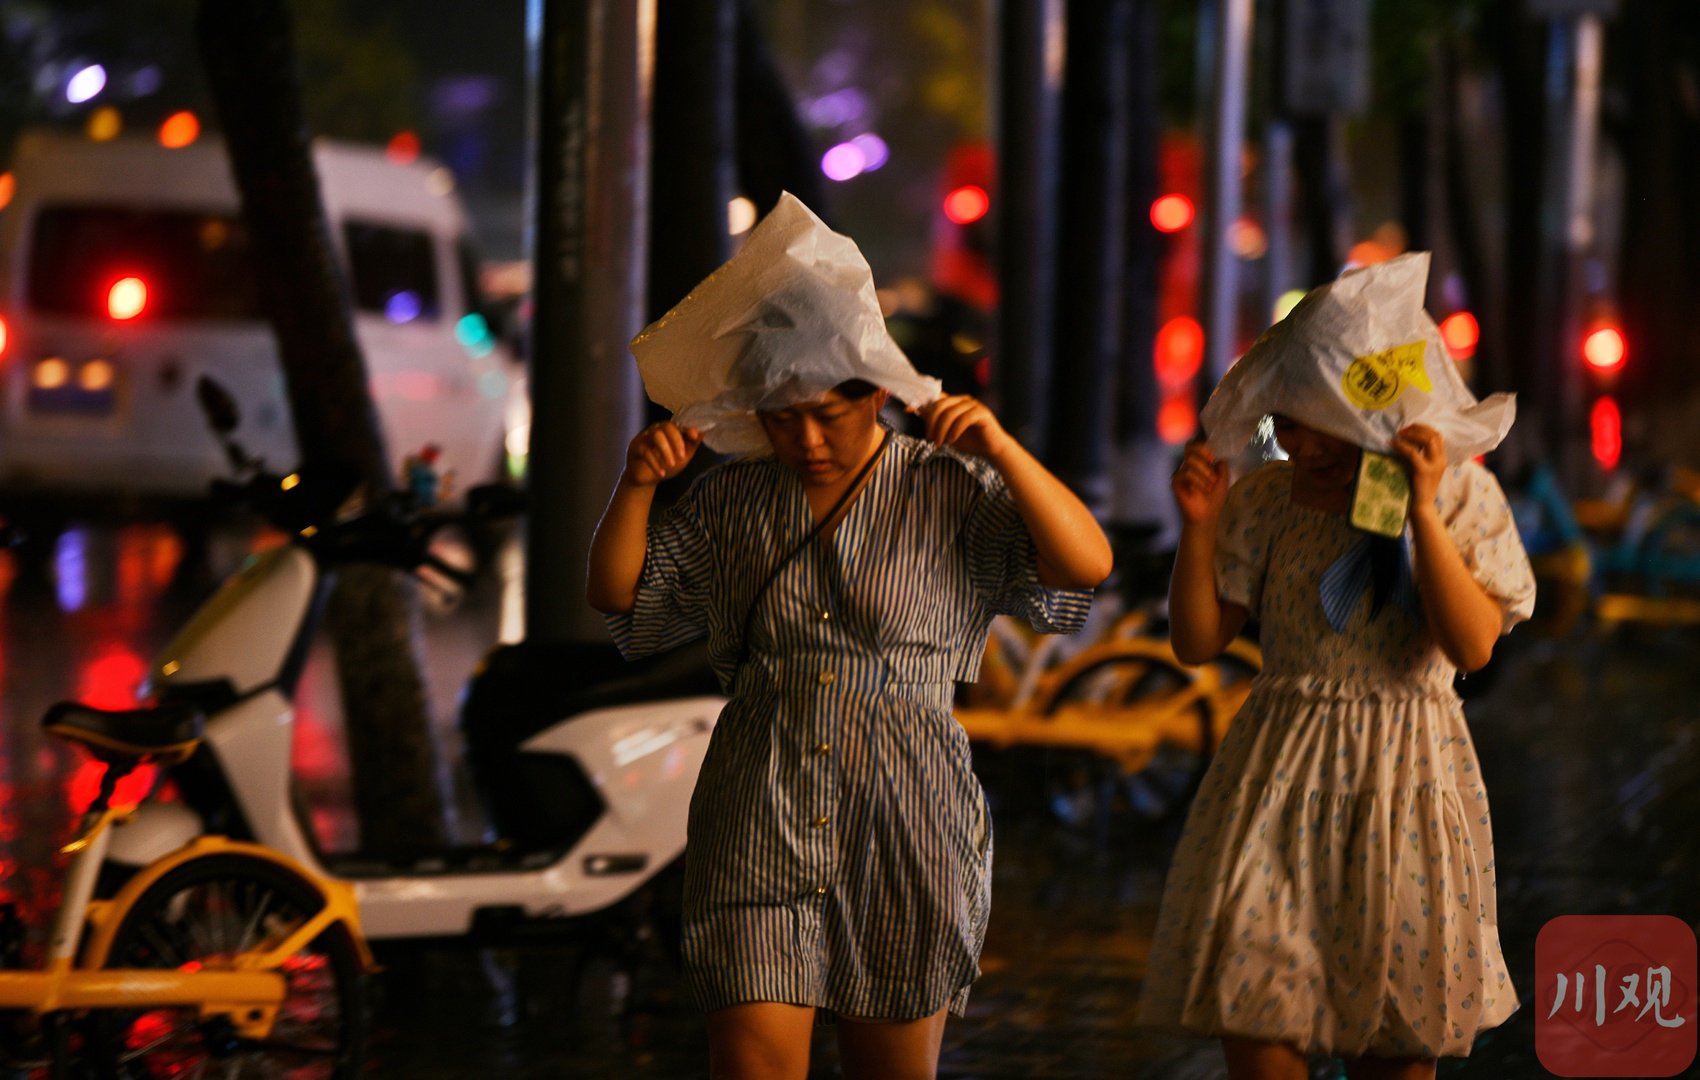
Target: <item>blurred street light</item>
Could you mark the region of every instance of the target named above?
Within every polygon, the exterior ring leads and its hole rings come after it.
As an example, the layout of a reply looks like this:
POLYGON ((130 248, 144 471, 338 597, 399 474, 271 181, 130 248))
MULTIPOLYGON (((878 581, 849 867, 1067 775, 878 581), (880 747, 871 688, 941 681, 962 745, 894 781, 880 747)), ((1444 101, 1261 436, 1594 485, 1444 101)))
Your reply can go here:
POLYGON ((75 73, 67 82, 65 92, 66 100, 72 104, 80 104, 91 100, 105 88, 107 81, 106 70, 100 64, 93 64, 85 67, 75 73))

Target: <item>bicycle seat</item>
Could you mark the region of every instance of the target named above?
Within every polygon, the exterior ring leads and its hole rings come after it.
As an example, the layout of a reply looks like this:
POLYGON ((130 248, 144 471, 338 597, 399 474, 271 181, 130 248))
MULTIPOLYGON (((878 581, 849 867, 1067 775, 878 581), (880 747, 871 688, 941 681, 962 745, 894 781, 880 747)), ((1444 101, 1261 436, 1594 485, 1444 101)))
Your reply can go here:
POLYGON ((99 757, 131 757, 141 759, 185 759, 201 739, 204 718, 199 709, 190 704, 180 702, 129 710, 104 710, 73 702, 62 702, 51 706, 43 718, 43 727, 48 733, 86 746, 99 757))

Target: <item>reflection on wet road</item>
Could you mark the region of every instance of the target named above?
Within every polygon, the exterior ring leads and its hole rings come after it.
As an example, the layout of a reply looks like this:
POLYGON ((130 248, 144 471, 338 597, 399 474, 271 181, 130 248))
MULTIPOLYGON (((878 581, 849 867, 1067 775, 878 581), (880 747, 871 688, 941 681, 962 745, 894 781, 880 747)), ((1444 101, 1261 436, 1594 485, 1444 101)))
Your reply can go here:
MULTIPOLYGON (((1470 1060, 1442 1062, 1441 1077, 1544 1077, 1533 1051, 1533 954, 1535 937, 1546 920, 1565 913, 1663 913, 1700 923, 1700 851, 1693 830, 1700 802, 1700 631, 1627 628, 1549 641, 1519 630, 1485 678, 1474 679, 1468 709, 1494 810, 1501 936, 1524 1005, 1508 1025, 1483 1037, 1470 1060)), ((1131 1020, 1176 823, 1117 819, 1104 834, 1088 835, 1058 825, 1032 781, 1046 763, 1035 753, 1008 751, 978 762, 996 810, 997 852, 992 928, 968 1015, 948 1028, 942 1075, 955 1078, 1224 1077, 1220 1052, 1208 1041, 1156 1037, 1134 1030, 1131 1020)), ((128 705, 154 651, 256 541, 238 533, 215 533, 203 568, 184 565, 181 542, 164 527, 136 525, 113 530, 73 529, 38 566, 0 555, 0 874, 6 892, 36 907, 54 888, 48 854, 93 792, 94 768, 39 733, 38 718, 52 701, 73 697, 110 708, 128 705)), ((476 1076, 498 1070, 515 1077, 703 1076, 702 1020, 681 1003, 675 978, 658 967, 632 971, 575 945, 543 944, 522 949, 388 948, 378 986, 371 1075, 416 1078, 476 1076)), ((334 680, 324 648, 316 648, 303 680, 294 770, 320 843, 334 850, 355 845, 334 680)), ((500 590, 488 587, 448 612, 427 609, 427 670, 445 754, 459 753, 452 714, 463 679, 503 626, 500 590)), ((821 1032, 815 1076, 837 1075, 829 1031, 821 1032)), ((463 799, 462 837, 475 837, 481 827, 463 799)), ((1313 1076, 1336 1076, 1333 1065, 1318 1061, 1313 1076)))

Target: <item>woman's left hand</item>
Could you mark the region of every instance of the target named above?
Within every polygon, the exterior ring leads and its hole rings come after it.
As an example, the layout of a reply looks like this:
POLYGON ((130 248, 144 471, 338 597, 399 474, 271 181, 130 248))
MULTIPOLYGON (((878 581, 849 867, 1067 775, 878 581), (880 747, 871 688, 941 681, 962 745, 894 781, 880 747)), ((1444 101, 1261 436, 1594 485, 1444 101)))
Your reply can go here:
POLYGON ((1438 431, 1420 423, 1401 428, 1391 445, 1406 461, 1410 472, 1413 510, 1433 505, 1447 462, 1444 440, 1438 431))
POLYGON ((945 395, 918 410, 925 424, 925 438, 939 445, 950 447, 978 456, 996 460, 1013 440, 985 404, 968 395, 945 395))

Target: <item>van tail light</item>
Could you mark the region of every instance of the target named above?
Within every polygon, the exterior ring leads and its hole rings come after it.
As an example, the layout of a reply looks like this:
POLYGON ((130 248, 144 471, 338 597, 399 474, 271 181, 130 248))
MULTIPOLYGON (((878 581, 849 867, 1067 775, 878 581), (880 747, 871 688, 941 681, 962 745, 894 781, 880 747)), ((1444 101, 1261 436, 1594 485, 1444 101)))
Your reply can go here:
POLYGON ((9 329, 4 318, 0 316, 0 359, 3 359, 5 355, 9 336, 9 329))
POLYGON ((107 296, 107 306, 109 314, 113 319, 122 321, 132 319, 140 315, 147 306, 148 298, 148 288, 140 277, 128 276, 118 280, 109 288, 107 296))

